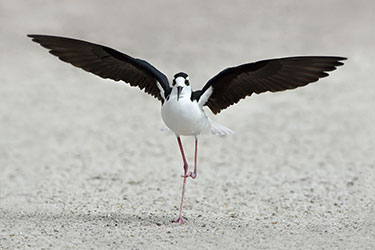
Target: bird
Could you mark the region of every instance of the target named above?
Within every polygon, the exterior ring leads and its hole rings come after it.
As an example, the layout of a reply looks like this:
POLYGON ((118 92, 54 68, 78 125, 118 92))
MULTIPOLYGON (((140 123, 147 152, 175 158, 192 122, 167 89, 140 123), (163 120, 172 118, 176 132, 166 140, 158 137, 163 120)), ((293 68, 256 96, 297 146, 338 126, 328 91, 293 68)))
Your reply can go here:
POLYGON ((187 178, 195 179, 197 175, 197 165, 198 137, 205 132, 210 132, 215 135, 222 136, 233 133, 230 129, 212 120, 206 115, 204 107, 208 107, 215 115, 249 96, 266 92, 277 92, 301 87, 327 76, 329 72, 344 64, 345 57, 337 56, 297 56, 269 59, 248 63, 224 69, 207 81, 201 90, 192 90, 188 74, 184 72, 180 72, 174 75, 173 79, 170 83, 168 77, 148 62, 131 56, 109 47, 81 40, 66 37, 34 34, 27 34, 28 37, 48 50, 53 55, 65 62, 105 79, 111 79, 115 81, 123 81, 133 87, 137 87, 161 102, 161 116, 164 123, 176 136, 183 163, 183 184, 178 219, 174 221, 181 224, 186 222, 186 218, 182 215, 187 178), (180 136, 193 136, 195 141, 194 160, 194 168, 190 172, 180 136))

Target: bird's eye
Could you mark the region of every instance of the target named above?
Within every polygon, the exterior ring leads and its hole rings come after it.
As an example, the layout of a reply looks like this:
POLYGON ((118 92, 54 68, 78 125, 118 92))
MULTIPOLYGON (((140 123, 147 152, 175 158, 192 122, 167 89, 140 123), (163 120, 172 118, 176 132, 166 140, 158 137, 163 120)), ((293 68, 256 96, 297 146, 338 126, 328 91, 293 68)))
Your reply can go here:
POLYGON ((189 82, 186 78, 185 83, 186 84, 184 85, 189 86, 189 82))
POLYGON ((175 86, 176 84, 176 82, 174 78, 173 81, 172 86, 175 86))

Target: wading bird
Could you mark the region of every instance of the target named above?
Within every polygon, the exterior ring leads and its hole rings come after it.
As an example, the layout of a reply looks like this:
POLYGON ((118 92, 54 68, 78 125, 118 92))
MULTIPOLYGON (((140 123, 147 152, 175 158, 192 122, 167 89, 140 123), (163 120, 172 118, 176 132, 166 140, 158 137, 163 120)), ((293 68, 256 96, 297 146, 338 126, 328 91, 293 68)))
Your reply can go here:
POLYGON ((103 78, 107 78, 117 81, 123 81, 137 87, 161 101, 161 116, 166 126, 175 133, 183 162, 183 184, 179 215, 176 223, 183 223, 182 211, 187 177, 196 178, 197 174, 197 156, 198 136, 205 131, 210 131, 216 135, 223 135, 230 134, 231 130, 209 119, 202 108, 206 105, 214 114, 218 114, 224 109, 253 94, 258 94, 269 91, 274 92, 297 88, 308 84, 328 75, 327 72, 335 70, 337 66, 343 65, 342 61, 347 58, 332 56, 304 56, 269 59, 227 68, 220 72, 208 81, 201 90, 193 91, 190 85, 188 74, 182 72, 175 74, 171 86, 166 76, 149 63, 143 60, 132 57, 106 46, 69 38, 44 35, 27 35, 35 42, 48 49, 50 53, 56 56, 63 61, 85 70, 103 78), (193 171, 189 171, 180 136, 195 136, 195 146, 194 167, 193 171))

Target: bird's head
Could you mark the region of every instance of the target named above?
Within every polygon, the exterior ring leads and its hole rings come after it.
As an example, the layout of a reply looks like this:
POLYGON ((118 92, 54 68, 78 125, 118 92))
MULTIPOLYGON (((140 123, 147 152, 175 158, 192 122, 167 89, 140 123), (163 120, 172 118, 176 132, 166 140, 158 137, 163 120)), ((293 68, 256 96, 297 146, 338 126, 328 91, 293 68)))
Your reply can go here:
POLYGON ((172 84, 172 92, 174 92, 177 96, 177 100, 178 102, 179 98, 187 94, 191 95, 191 87, 189 82, 189 78, 187 74, 183 72, 180 72, 176 74, 175 73, 174 78, 172 84))

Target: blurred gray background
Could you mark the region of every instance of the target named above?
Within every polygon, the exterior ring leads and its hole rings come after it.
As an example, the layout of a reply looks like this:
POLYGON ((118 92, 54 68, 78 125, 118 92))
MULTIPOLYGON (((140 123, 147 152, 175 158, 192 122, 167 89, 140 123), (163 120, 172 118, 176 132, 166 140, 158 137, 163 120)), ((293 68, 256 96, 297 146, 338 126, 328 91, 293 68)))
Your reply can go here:
MULTIPOLYGON (((0 249, 56 249, 60 248, 99 249, 375 249, 375 243, 375 158, 374 154, 375 124, 374 42, 375 4, 371 1, 132 1, 25 1, 0 1, 0 249), (204 136, 200 138, 198 176, 197 180, 188 180, 184 214, 188 221, 184 226, 171 223, 177 217, 182 181, 182 164, 175 138, 172 134, 161 132, 160 103, 155 99, 125 84, 104 80, 61 62, 25 36, 30 33, 66 36, 107 45, 136 57, 146 59, 170 77, 179 70, 189 73, 193 88, 199 88, 211 77, 226 67, 268 58, 298 55, 335 55, 349 57, 345 65, 318 82, 297 90, 253 96, 211 118, 236 131, 233 136, 222 138, 204 136)), ((189 157, 193 152, 193 139, 182 138, 189 157)))

